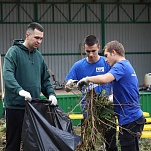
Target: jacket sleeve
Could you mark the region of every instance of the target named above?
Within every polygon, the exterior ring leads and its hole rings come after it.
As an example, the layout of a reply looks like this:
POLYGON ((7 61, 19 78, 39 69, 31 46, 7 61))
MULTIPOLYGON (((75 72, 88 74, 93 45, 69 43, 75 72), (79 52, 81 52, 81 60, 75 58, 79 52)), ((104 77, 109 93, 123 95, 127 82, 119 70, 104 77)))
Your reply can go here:
POLYGON ((15 47, 12 46, 8 51, 5 56, 4 58, 3 71, 3 77, 5 85, 7 88, 8 89, 12 92, 18 94, 21 89, 22 91, 22 88, 16 80, 15 77, 15 72, 17 64, 17 52, 15 51, 15 47))
POLYGON ((48 71, 47 65, 46 64, 44 60, 43 62, 42 72, 41 81, 41 91, 46 98, 49 98, 50 94, 51 95, 57 96, 56 95, 53 88, 51 83, 50 80, 50 75, 48 71))

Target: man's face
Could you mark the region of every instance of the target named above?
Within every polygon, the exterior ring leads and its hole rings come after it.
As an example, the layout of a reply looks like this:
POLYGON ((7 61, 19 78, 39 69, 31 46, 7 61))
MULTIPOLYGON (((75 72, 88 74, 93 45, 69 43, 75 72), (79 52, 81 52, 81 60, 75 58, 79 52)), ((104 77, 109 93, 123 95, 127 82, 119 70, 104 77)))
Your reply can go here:
POLYGON ((31 50, 32 50, 39 47, 42 42, 43 36, 43 32, 40 31, 36 29, 32 32, 34 33, 28 34, 27 32, 26 37, 27 42, 28 40, 28 49, 31 50))
POLYGON ((104 55, 106 58, 106 62, 111 66, 113 66, 116 62, 115 58, 116 60, 115 55, 114 51, 111 52, 111 53, 106 50, 108 49, 105 49, 104 54, 104 55))
POLYGON ((98 53, 100 49, 100 45, 94 44, 93 46, 89 46, 85 44, 84 47, 85 52, 90 62, 91 60, 93 62, 94 61, 95 63, 96 59, 98 59, 98 53))

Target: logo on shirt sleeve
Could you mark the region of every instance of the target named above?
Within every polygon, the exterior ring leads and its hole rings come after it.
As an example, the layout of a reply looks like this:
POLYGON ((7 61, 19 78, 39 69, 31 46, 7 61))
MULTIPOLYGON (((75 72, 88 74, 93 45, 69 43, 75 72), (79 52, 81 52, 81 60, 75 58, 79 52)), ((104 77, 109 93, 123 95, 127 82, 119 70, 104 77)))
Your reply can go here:
POLYGON ((104 67, 96 67, 96 72, 104 72, 104 67))

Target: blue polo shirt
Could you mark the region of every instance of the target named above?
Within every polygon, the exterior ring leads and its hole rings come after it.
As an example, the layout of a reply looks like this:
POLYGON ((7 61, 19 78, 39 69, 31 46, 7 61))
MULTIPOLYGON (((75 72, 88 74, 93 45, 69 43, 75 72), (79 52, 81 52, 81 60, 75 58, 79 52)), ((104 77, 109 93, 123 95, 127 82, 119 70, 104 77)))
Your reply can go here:
POLYGON ((115 106, 115 108, 118 118, 119 125, 124 125, 134 121, 141 117, 143 113, 142 112, 139 101, 140 100, 139 93, 139 89, 138 80, 135 72, 132 66, 128 60, 123 60, 121 61, 114 64, 114 65, 109 72, 110 73, 115 77, 115 80, 113 82, 113 92, 114 96, 113 99, 115 106))
MULTIPOLYGON (((72 79, 74 80, 78 80, 78 81, 85 77, 90 76, 94 76, 103 74, 107 73, 110 69, 110 68, 109 64, 105 61, 105 57, 101 56, 99 60, 97 62, 93 63, 89 63, 86 59, 87 58, 84 58, 80 60, 75 63, 74 64, 70 70, 67 76, 66 75, 66 80, 72 79)), ((102 89, 105 89, 108 94, 110 94, 111 88, 111 83, 107 84, 102 84, 104 85, 98 84, 100 85, 96 84, 90 83, 90 86, 93 86, 95 90, 95 92, 100 93, 102 92, 102 89)))

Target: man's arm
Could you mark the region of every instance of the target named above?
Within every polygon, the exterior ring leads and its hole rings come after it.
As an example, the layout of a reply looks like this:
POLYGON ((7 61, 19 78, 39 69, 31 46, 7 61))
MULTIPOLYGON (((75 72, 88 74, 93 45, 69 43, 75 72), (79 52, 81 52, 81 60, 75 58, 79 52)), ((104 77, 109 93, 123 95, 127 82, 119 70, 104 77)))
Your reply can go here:
POLYGON ((92 82, 96 84, 105 84, 111 82, 115 79, 113 75, 110 73, 105 73, 107 74, 94 76, 86 77, 80 80, 77 84, 78 89, 81 90, 84 85, 88 85, 90 81, 91 82, 92 82))
POLYGON ((17 64, 16 57, 17 59, 17 54, 15 48, 16 47, 11 47, 6 54, 4 58, 3 71, 3 78, 6 86, 9 90, 10 91, 11 91, 16 94, 18 94, 20 90, 24 89, 19 85, 19 84, 15 78, 15 70, 16 70, 15 68, 17 64))
POLYGON ((65 87, 65 91, 68 92, 72 91, 75 86, 76 86, 76 82, 78 81, 77 79, 78 77, 77 76, 78 72, 77 74, 77 69, 80 69, 78 68, 76 63, 74 63, 74 64, 67 75, 66 78, 67 83, 66 83, 65 87))
POLYGON ((50 94, 51 95, 57 96, 56 95, 53 88, 51 83, 50 80, 50 76, 47 65, 46 64, 44 60, 43 61, 42 71, 41 84, 41 92, 47 97, 45 98, 49 98, 50 94))
POLYGON ((90 77, 86 77, 87 79, 88 84, 90 82, 92 82, 96 84, 105 84, 111 82, 115 79, 113 75, 111 73, 107 73, 103 75, 92 76, 90 77))

